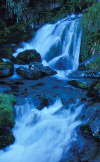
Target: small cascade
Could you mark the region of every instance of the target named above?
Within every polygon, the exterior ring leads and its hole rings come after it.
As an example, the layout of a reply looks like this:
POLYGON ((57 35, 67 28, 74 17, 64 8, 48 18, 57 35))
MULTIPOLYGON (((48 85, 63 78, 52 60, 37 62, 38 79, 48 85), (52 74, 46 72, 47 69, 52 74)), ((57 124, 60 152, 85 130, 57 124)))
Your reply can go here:
POLYGON ((16 123, 15 127, 13 131, 14 134, 16 139, 15 143, 4 151, 0 152, 0 162, 5 162, 9 161, 18 162, 40 162, 38 161, 45 162, 58 162, 62 159, 63 155, 63 153, 68 151, 71 145, 71 141, 77 140, 77 136, 75 131, 76 127, 80 125, 81 121, 76 120, 76 117, 79 115, 81 111, 83 106, 71 105, 70 104, 69 109, 64 109, 60 99, 57 99, 53 105, 48 107, 46 107, 42 110, 40 111, 35 108, 33 104, 28 103, 28 100, 24 105, 20 105, 16 106, 16 123))
POLYGON ((41 55, 42 59, 42 63, 45 65, 47 65, 54 69, 59 73, 61 74, 64 73, 69 70, 76 70, 78 67, 79 62, 79 58, 81 39, 81 33, 80 21, 81 15, 71 15, 66 18, 62 19, 58 21, 54 24, 48 24, 43 26, 36 34, 35 38, 33 38, 30 42, 26 43, 23 44, 23 48, 18 48, 16 52, 13 55, 15 58, 20 52, 31 49, 36 49, 41 55))

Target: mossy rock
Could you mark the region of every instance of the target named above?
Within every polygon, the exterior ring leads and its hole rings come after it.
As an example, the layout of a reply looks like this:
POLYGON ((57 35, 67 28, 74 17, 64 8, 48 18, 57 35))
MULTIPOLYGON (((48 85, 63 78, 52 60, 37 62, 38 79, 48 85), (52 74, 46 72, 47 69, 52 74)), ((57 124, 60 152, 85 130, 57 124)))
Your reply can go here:
POLYGON ((12 75, 14 71, 14 67, 12 63, 11 62, 7 62, 1 61, 0 64, 0 78, 7 77, 12 75))
POLYGON ((14 137, 12 133, 12 130, 11 130, 13 127, 15 123, 14 119, 14 115, 13 106, 16 101, 15 97, 11 94, 0 93, 0 149, 5 147, 14 142, 14 137))
POLYGON ((69 84, 77 88, 86 89, 90 88, 89 87, 86 83, 75 80, 70 80, 72 81, 68 81, 68 85, 69 84))
POLYGON ((26 50, 26 51, 19 53, 15 60, 17 64, 28 64, 32 62, 41 62, 41 57, 39 53, 35 50, 26 50))
POLYGON ((9 126, 7 127, 13 127, 14 123, 14 117, 13 110, 13 106, 15 102, 16 101, 14 96, 11 94, 0 93, 0 126, 4 127, 7 126, 5 127, 9 126))

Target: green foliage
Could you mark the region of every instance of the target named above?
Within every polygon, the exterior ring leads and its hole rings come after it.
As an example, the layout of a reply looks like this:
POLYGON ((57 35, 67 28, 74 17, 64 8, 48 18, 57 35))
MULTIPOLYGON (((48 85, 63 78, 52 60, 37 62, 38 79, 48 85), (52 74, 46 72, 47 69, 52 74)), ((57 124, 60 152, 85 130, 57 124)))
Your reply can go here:
POLYGON ((100 2, 97 2, 99 3, 95 3, 92 7, 91 6, 88 10, 84 15, 82 19, 83 33, 82 43, 81 48, 81 61, 83 61, 87 58, 93 55, 98 54, 100 53, 100 2))
MULTIPOLYGON (((5 26, 7 25, 3 25, 1 26, 2 28, 0 31, 0 44, 4 44, 4 43, 8 44, 13 43, 17 43, 25 41, 29 39, 31 35, 30 31, 27 31, 27 26, 26 25, 21 23, 20 21, 19 23, 15 23, 15 24, 8 27, 5 26)), ((0 22, 1 24, 1 20, 0 22)))

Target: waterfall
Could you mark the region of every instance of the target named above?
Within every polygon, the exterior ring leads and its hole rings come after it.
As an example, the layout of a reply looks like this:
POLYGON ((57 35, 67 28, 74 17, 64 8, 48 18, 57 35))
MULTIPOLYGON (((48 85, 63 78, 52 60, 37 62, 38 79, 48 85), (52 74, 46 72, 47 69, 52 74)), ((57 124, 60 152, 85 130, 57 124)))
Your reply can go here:
MULTIPOLYGON (((76 129, 81 123, 77 118, 80 113, 82 109, 83 105, 79 106, 79 103, 67 105, 67 109, 62 103, 61 100, 57 98, 54 104, 48 107, 44 107, 41 111, 36 108, 33 103, 29 103, 29 99, 22 105, 15 105, 16 117, 16 123, 13 129, 13 133, 15 137, 15 143, 3 150, 0 151, 0 162, 56 162, 60 162, 65 154, 67 158, 69 156, 67 153, 71 146, 72 142, 77 140, 77 136, 76 129)), ((49 24, 45 25, 37 32, 35 37, 31 41, 24 43, 22 47, 17 49, 17 50, 13 55, 15 58, 20 52, 31 49, 35 49, 41 54, 42 62, 45 66, 47 65, 56 70, 61 76, 70 70, 74 70, 78 69, 81 38, 81 34, 80 19, 81 15, 71 15, 66 18, 62 19, 58 21, 54 24, 49 24)), ((20 65, 15 65, 18 66, 20 65)))
POLYGON ((42 63, 45 65, 47 65, 54 69, 59 73, 59 72, 63 72, 66 73, 66 71, 71 70, 75 70, 78 68, 79 60, 80 47, 81 39, 81 32, 80 21, 81 15, 71 15, 66 18, 64 18, 58 21, 54 24, 47 24, 45 25, 41 28, 39 30, 36 34, 35 38, 33 38, 30 42, 26 43, 24 43, 22 48, 18 48, 16 52, 12 55, 15 57, 21 52, 25 50, 34 49, 36 49, 41 55, 42 59, 42 63))
POLYGON ((6 151, 1 151, 0 154, 0 162, 8 162, 6 161, 13 162, 48 162, 59 162, 62 158, 63 154, 69 150, 72 141, 74 141, 77 139, 77 135, 75 133, 75 128, 81 124, 81 121, 76 120, 77 115, 78 116, 82 109, 82 105, 80 106, 74 105, 70 105, 69 109, 64 109, 60 99, 57 99, 55 103, 51 106, 47 107, 40 111, 35 108, 32 104, 28 103, 28 101, 23 105, 16 105, 16 123, 15 127, 13 131, 14 134, 16 139, 15 143, 6 149, 6 151))

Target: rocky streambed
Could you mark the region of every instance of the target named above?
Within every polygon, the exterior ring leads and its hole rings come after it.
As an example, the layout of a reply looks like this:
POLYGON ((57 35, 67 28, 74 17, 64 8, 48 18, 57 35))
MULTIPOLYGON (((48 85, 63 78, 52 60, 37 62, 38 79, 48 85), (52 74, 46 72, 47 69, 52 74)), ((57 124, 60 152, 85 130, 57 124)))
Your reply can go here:
POLYGON ((63 105, 63 109, 69 109, 69 105, 73 105, 77 108, 79 105, 83 105, 82 112, 77 116, 83 123, 79 126, 78 126, 76 131, 78 137, 76 141, 72 141, 70 148, 66 156, 66 152, 65 150, 64 155, 61 162, 69 161, 68 162, 99 162, 100 156, 99 148, 100 136, 100 88, 99 73, 94 72, 90 72, 84 71, 85 72, 80 71, 76 71, 70 74, 66 80, 60 80, 55 77, 56 72, 49 68, 42 65, 41 58, 39 54, 34 51, 27 51, 13 59, 10 61, 1 60, 0 67, 0 78, 1 76, 0 85, 0 131, 0 149, 4 149, 15 141, 15 138, 12 131, 14 127, 16 114, 15 111, 14 104, 19 105, 23 105, 27 102, 31 104, 34 104, 35 108, 41 111, 45 108, 53 104, 57 98, 61 99, 63 105), (20 66, 16 70, 18 75, 17 78, 11 76, 14 75, 14 63, 20 66), (37 54, 37 57, 34 57, 34 53, 37 54), (27 55, 27 52, 31 53, 31 55, 27 55))
MULTIPOLYGON (((100 130, 100 119, 99 121, 100 113, 100 106, 99 99, 100 101, 100 96, 96 89, 90 86, 91 85, 92 85, 94 81, 91 82, 91 80, 87 79, 87 81, 83 79, 81 81, 70 79, 66 81, 62 81, 55 78, 55 77, 50 76, 42 79, 36 80, 15 79, 11 80, 12 79, 2 79, 0 82, 0 87, 2 87, 0 90, 2 94, 6 94, 8 95, 13 94, 16 98, 16 104, 19 105, 23 105, 27 100, 30 104, 33 103, 36 108, 40 111, 45 107, 46 107, 53 104, 54 103, 56 98, 60 98, 62 101, 63 105, 63 109, 68 109, 70 104, 76 104, 76 109, 78 104, 79 105, 83 104, 84 105, 82 110, 78 118, 82 120, 82 125, 77 128, 78 138, 78 140, 72 142, 71 147, 69 151, 70 159, 65 154, 63 159, 61 160, 65 162, 65 160, 69 162, 70 161, 77 162, 81 160, 82 161, 87 161, 91 162, 92 161, 99 162, 99 158, 100 152, 99 152, 100 130)), ((1 139, 0 145, 5 149, 5 145, 3 147, 2 143, 4 143, 4 139, 2 138, 1 139)), ((11 137, 13 138, 9 141, 11 143, 14 142, 14 136, 11 137)), ((9 130, 13 129, 9 126, 9 130)), ((8 137, 8 134, 6 134, 6 137, 8 137)), ((4 133, 8 131, 5 130, 4 133)), ((6 143, 7 146, 9 143, 6 143)), ((3 135, 0 135, 1 138, 2 136, 3 135)))

